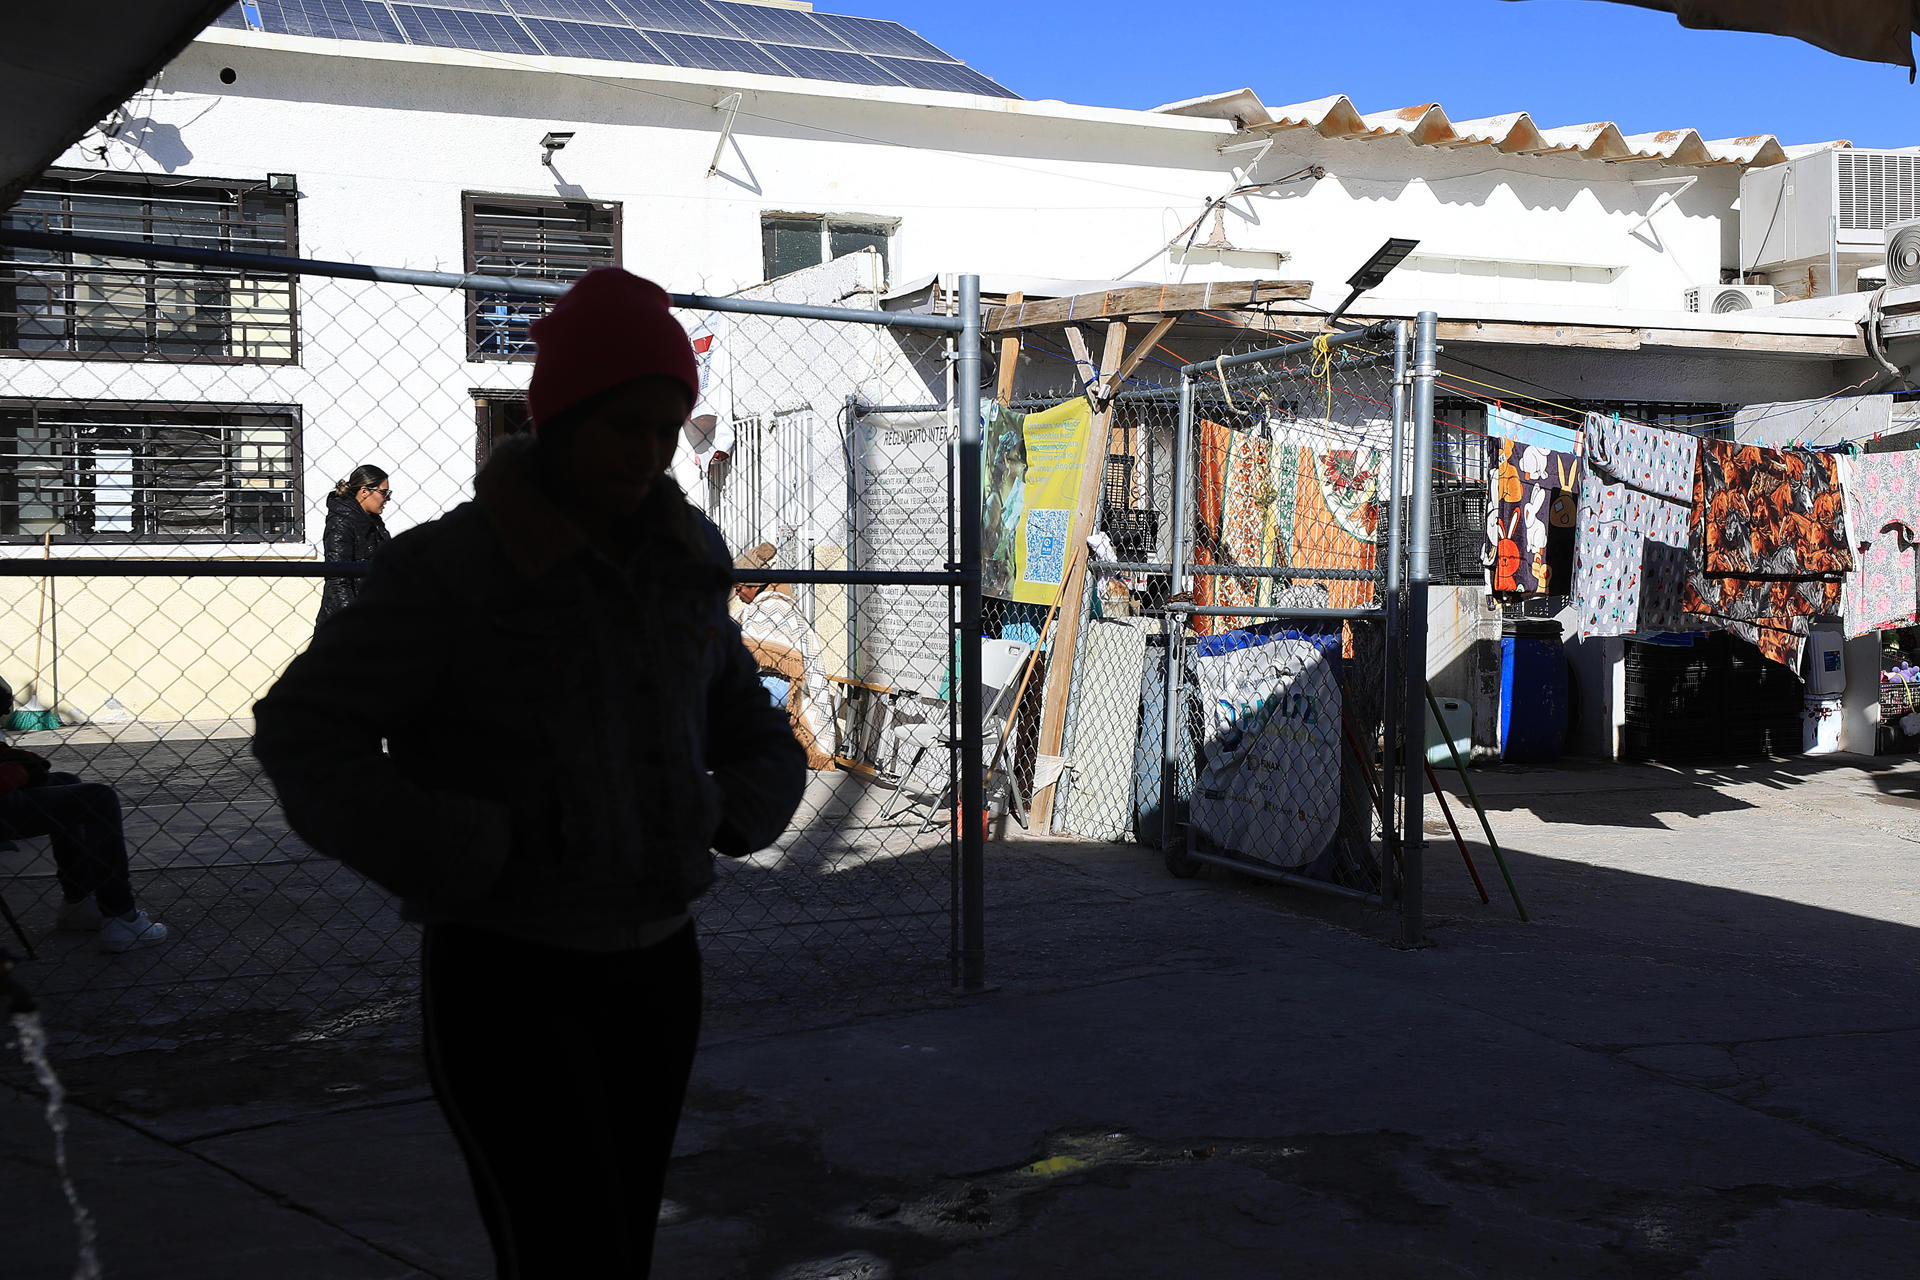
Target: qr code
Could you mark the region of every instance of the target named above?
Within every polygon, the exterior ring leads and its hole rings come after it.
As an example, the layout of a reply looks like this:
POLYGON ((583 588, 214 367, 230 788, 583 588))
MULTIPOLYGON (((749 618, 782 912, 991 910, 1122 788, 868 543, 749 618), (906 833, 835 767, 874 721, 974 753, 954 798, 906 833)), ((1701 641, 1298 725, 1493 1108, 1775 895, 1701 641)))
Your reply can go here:
POLYGON ((1065 509, 1034 509, 1027 512, 1026 535, 1026 567, 1024 582, 1058 586, 1064 582, 1067 548, 1070 532, 1070 511, 1065 509))

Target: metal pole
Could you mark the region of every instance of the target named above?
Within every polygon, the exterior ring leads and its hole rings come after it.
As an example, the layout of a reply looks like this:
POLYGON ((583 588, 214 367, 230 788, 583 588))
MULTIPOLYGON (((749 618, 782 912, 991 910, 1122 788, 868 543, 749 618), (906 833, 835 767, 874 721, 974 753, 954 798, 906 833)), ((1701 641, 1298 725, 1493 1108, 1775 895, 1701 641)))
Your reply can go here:
POLYGON ((1830 227, 1828 253, 1829 277, 1828 297, 1840 295, 1839 280, 1838 217, 1834 214, 1830 219, 1830 227))
POLYGON ((962 916, 959 952, 959 989, 974 992, 984 988, 984 737, 981 685, 983 506, 981 382, 981 317, 978 276, 962 275, 959 280, 960 329, 955 367, 957 412, 959 561, 956 567, 961 573, 959 706, 960 710, 960 787, 955 819, 958 824, 962 916))
POLYGON ((1382 832, 1381 898, 1390 909, 1397 896, 1394 860, 1395 831, 1393 825, 1398 810, 1396 785, 1401 775, 1398 747, 1402 709, 1395 695, 1402 664, 1398 650, 1404 638, 1404 624, 1399 617, 1403 587, 1404 503, 1406 420, 1408 412, 1410 325, 1402 321, 1394 325, 1394 369, 1386 560, 1383 605, 1385 610, 1383 679, 1382 832))
MULTIPOLYGON (((1164 686, 1161 818, 1161 848, 1165 855, 1175 851, 1176 834, 1174 817, 1180 768, 1178 728, 1181 703, 1180 681, 1185 625, 1180 614, 1170 609, 1165 615, 1166 643, 1164 686)), ((1183 590, 1187 503, 1186 487, 1187 455, 1192 434, 1193 394, 1193 374, 1183 369, 1179 386, 1179 406, 1171 476, 1171 509, 1168 596, 1178 596, 1183 590)))
POLYGON ((1414 340, 1413 449, 1408 538, 1406 674, 1407 696, 1404 759, 1403 881, 1401 899, 1401 941, 1408 946, 1423 942, 1424 885, 1423 880, 1423 791, 1418 782, 1424 751, 1424 732, 1416 732, 1414 726, 1424 726, 1426 713, 1429 563, 1431 530, 1434 386, 1438 370, 1437 313, 1423 310, 1418 317, 1414 340))

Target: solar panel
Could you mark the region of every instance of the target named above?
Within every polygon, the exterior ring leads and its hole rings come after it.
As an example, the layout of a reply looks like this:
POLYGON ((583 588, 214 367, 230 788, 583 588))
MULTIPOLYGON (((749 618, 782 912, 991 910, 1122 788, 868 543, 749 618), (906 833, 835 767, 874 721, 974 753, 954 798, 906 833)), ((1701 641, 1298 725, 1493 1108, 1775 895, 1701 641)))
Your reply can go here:
POLYGON ((670 59, 644 36, 630 27, 528 18, 523 23, 550 55, 655 64, 670 63, 670 59))
POLYGON ((968 67, 956 62, 935 62, 913 59, 879 56, 871 60, 912 87, 1006 98, 1018 98, 1018 95, 968 67))
POLYGON ((740 33, 711 6, 699 0, 610 0, 614 7, 642 30, 671 32, 685 34, 737 37, 740 33))
POLYGON ((765 43, 842 50, 850 47, 807 12, 714 0, 712 7, 748 37, 765 43))
POLYGON ((541 49, 517 19, 500 14, 395 3, 394 9, 411 43, 437 47, 540 55, 541 49))
POLYGON ((804 78, 844 83, 899 86, 905 82, 878 65, 873 59, 849 52, 780 45, 761 46, 785 65, 794 75, 804 78))
POLYGON ((929 43, 897 23, 879 20, 828 14, 814 14, 815 18, 855 50, 866 54, 883 54, 951 62, 958 61, 949 54, 929 43))
POLYGON ((375 0, 257 0, 256 7, 263 29, 272 33, 320 38, 402 43, 403 37, 386 5, 375 0))
POLYGON ((747 41, 648 31, 648 36, 668 54, 672 65, 690 68, 725 70, 783 76, 791 74, 786 68, 758 46, 747 41))
POLYGON ((247 8, 252 7, 263 30, 279 34, 564 57, 752 73, 843 83, 908 87, 1009 98, 1019 97, 894 22, 718 0, 435 0, 433 4, 375 0, 254 0, 225 9, 212 25, 249 30, 247 8))
POLYGON ((555 18, 600 23, 623 24, 626 19, 605 0, 507 0, 508 8, 522 18, 555 18))

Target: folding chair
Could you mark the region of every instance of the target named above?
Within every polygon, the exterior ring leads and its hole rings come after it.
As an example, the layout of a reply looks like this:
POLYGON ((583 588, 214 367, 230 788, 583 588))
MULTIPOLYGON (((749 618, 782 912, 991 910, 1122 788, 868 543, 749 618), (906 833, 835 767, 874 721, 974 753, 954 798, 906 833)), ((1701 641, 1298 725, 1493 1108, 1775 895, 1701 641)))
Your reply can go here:
MULTIPOLYGON (((983 640, 981 698, 983 704, 984 766, 990 768, 998 752, 1022 671, 1033 647, 1017 640, 983 640)), ((952 749, 958 745, 948 733, 948 715, 936 714, 924 722, 897 726, 892 732, 895 752, 915 747, 911 760, 899 774, 898 784, 879 814, 882 819, 889 818, 904 794, 912 790, 917 770, 927 753, 935 748, 952 749)), ((951 779, 929 794, 934 797, 918 834, 924 834, 934 823, 937 812, 953 804, 951 779)), ((1025 807, 1016 776, 1008 772, 1014 804, 1025 807)), ((932 703, 933 707, 944 713, 947 703, 932 703)))

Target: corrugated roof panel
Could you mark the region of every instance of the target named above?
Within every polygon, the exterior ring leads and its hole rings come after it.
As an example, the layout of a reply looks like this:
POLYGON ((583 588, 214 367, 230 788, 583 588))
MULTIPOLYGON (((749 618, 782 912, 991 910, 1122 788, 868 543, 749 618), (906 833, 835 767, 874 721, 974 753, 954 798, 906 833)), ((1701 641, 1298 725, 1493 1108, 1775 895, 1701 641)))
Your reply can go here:
POLYGON ((1239 129, 1254 133, 1307 128, 1328 139, 1403 137, 1415 145, 1449 148, 1486 144, 1505 154, 1570 156, 1602 162, 1655 162, 1674 167, 1766 166, 1805 152, 1852 146, 1845 142, 1801 148, 1786 148, 1771 134, 1708 142, 1691 128, 1625 136, 1616 124, 1606 121, 1542 128, 1524 111, 1465 121, 1451 121, 1439 103, 1428 103, 1362 115, 1345 94, 1280 107, 1268 107, 1249 88, 1170 103, 1155 109, 1164 113, 1232 121, 1239 129))
POLYGON ((1549 150, 1549 145, 1525 111, 1466 121, 1455 121, 1452 126, 1459 140, 1454 145, 1492 145, 1496 151, 1507 154, 1531 154, 1549 150))
POLYGON ((1361 116, 1369 132, 1377 136, 1397 135, 1405 137, 1416 145, 1449 145, 1458 140, 1457 136, 1443 109, 1437 103, 1429 103, 1361 116))

